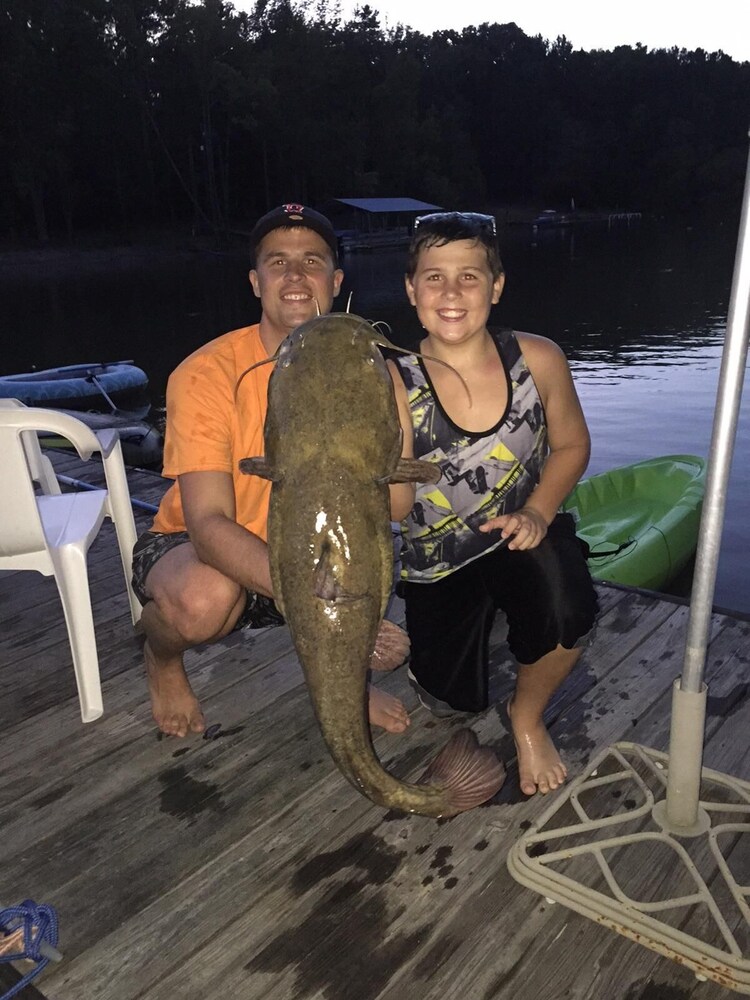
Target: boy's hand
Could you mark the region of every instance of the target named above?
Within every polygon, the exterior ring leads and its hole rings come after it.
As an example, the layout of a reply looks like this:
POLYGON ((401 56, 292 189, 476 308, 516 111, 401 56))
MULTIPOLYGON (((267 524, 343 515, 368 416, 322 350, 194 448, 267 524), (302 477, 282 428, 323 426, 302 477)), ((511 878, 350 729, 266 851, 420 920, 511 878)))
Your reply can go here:
POLYGON ((508 540, 508 548, 512 550, 527 550, 538 546, 547 533, 548 524, 539 512, 529 507, 524 507, 513 513, 491 519, 479 527, 479 530, 486 533, 495 530, 501 530, 503 538, 508 540))

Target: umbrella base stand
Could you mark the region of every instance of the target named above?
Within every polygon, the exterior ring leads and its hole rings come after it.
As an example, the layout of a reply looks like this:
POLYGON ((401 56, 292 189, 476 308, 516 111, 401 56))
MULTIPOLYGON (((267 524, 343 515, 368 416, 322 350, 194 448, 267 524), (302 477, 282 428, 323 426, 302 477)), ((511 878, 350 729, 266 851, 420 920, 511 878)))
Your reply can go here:
POLYGON ((619 742, 602 751, 588 766, 587 772, 566 786, 528 831, 514 845, 508 855, 508 871, 521 884, 693 970, 700 979, 711 979, 732 990, 750 996, 750 783, 703 767, 697 825, 678 834, 664 825, 669 755, 634 743, 619 742))

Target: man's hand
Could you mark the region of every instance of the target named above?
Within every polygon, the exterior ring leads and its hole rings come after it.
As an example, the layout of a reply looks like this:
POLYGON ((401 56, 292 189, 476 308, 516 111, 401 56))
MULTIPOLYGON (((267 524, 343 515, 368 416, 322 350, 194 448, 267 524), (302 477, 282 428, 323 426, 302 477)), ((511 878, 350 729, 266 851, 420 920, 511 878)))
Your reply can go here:
POLYGON ((381 623, 369 666, 371 670, 389 671, 402 664, 410 650, 410 643, 407 633, 397 625, 385 618, 381 623))
POLYGON ((548 526, 546 521, 540 513, 531 507, 524 507, 513 513, 491 519, 484 524, 480 526, 479 530, 486 533, 495 530, 501 530, 503 538, 508 539, 508 549, 515 550, 527 550, 538 546, 547 533, 548 526))

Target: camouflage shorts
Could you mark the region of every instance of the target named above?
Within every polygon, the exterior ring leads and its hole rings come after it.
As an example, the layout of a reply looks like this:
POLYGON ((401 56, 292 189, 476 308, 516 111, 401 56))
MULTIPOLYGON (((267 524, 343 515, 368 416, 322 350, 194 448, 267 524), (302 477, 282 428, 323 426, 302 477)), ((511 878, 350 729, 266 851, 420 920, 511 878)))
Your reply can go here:
MULTIPOLYGON (((173 548, 190 541, 188 532, 162 533, 147 531, 138 538, 133 550, 133 572, 132 583, 134 591, 141 604, 145 606, 151 599, 144 587, 148 575, 158 560, 173 548)), ((272 599, 247 589, 245 607, 234 627, 234 631, 246 628, 253 629, 269 626, 283 625, 285 621, 272 599)))

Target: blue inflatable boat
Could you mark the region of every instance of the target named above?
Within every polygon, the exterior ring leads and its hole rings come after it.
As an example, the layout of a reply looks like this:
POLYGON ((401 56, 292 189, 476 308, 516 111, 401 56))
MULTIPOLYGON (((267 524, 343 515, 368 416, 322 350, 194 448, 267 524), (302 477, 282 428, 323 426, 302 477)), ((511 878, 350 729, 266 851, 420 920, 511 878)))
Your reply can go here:
POLYGON ((0 376, 0 398, 16 398, 26 405, 74 410, 129 409, 143 397, 148 386, 148 379, 144 371, 134 365, 130 361, 120 362, 81 364, 48 369, 21 374, 0 376))

